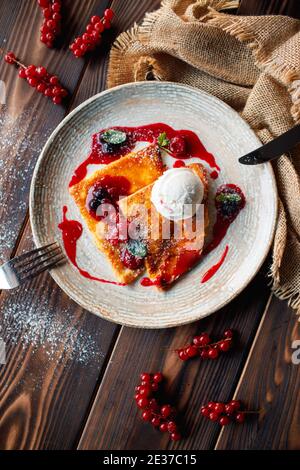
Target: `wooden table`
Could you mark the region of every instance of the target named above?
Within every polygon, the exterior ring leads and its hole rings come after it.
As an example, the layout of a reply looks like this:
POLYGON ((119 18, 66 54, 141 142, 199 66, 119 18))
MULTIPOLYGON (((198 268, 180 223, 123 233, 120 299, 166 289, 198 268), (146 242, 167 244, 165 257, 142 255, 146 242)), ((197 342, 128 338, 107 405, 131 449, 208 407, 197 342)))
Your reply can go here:
MULTIPOLYGON (((7 364, 0 366, 0 449, 241 449, 300 449, 299 409, 300 367, 291 362, 292 342, 300 337, 296 315, 288 306, 271 295, 265 267, 239 297, 216 314, 200 322, 175 329, 152 331, 132 329, 109 323, 83 310, 69 299, 46 274, 14 292, 2 292, 0 299, 1 325, 0 335, 7 343, 7 364), (167 391, 174 397, 183 416, 187 437, 179 443, 172 445, 166 435, 154 431, 152 427, 141 422, 133 400, 134 388, 140 372, 162 370, 168 378, 167 391), (181 363, 171 350, 184 344, 201 330, 212 331, 221 335, 228 326, 239 332, 238 344, 232 353, 215 361, 181 363), (261 414, 242 426, 229 426, 223 429, 199 416, 200 405, 210 400, 227 400, 237 396, 252 409, 262 409, 261 414)), ((0 5, 0 45, 15 52, 26 63, 43 64, 59 75, 72 96, 67 108, 56 106, 32 90, 18 78, 15 69, 1 61, 0 77, 7 85, 7 105, 1 106, 0 169, 0 210, 1 218, 0 241, 0 255, 2 260, 33 247, 28 219, 28 194, 32 172, 40 151, 48 136, 70 110, 105 87, 109 45, 114 36, 142 19, 146 11, 156 9, 159 0, 65 0, 67 12, 63 44, 58 50, 48 50, 38 41, 41 15, 35 0, 3 0, 0 5), (71 39, 83 29, 92 14, 101 14, 108 5, 117 13, 116 29, 94 59, 76 61, 67 49, 71 39)), ((245 0, 240 7, 240 14, 275 13, 300 15, 298 1, 264 0, 245 0)))

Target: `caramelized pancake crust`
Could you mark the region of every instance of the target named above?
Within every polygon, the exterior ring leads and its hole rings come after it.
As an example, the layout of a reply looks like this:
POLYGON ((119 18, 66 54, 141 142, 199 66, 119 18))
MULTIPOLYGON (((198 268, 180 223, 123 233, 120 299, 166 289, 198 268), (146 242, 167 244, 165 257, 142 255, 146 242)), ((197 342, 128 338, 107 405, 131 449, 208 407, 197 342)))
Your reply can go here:
POLYGON ((151 145, 137 152, 133 152, 115 161, 96 171, 92 174, 69 189, 71 194, 75 201, 85 222, 92 233, 97 246, 106 256, 109 260, 114 270, 117 277, 121 282, 130 283, 140 275, 144 268, 134 269, 127 268, 121 261, 120 256, 122 244, 113 245, 102 236, 106 231, 105 223, 97 220, 88 211, 86 202, 89 191, 93 186, 105 176, 110 176, 125 177, 130 183, 130 188, 127 194, 132 194, 154 182, 163 172, 163 166, 159 150, 157 146, 151 145))
POLYGON ((164 288, 171 284, 182 275, 193 267, 196 262, 198 262, 201 257, 204 241, 205 231, 209 223, 207 203, 208 189, 208 182, 205 169, 202 164, 192 164, 187 167, 192 169, 201 180, 204 187, 204 195, 202 203, 204 204, 204 225, 200 231, 195 231, 196 225, 196 218, 194 215, 190 221, 190 226, 183 221, 172 222, 160 215, 151 202, 151 193, 153 184, 143 188, 137 192, 121 200, 119 204, 121 211, 130 222, 137 220, 141 226, 145 234, 147 249, 147 254, 145 262, 149 277, 158 287, 164 288), (175 233, 183 233, 179 240, 175 233), (143 207, 143 210, 137 210, 137 207, 143 207))

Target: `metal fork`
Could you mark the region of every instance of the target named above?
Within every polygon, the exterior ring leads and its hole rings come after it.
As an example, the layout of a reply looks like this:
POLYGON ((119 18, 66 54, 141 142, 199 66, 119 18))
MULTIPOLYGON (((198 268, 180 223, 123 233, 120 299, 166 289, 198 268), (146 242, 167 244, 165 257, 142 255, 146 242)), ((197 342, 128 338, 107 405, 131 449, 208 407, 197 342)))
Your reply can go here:
POLYGON ((23 254, 12 259, 0 266, 0 289, 12 289, 18 286, 24 282, 35 277, 46 270, 51 268, 60 263, 66 259, 61 248, 57 242, 52 243, 23 254))

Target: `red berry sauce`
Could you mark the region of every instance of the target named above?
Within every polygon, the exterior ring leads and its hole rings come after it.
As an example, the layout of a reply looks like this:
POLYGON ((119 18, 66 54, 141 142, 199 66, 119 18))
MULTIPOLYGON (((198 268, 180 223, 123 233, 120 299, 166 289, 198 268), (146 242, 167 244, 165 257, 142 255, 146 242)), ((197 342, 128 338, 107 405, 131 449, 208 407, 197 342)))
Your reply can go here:
POLYGON ((229 248, 227 244, 225 248, 225 249, 219 261, 209 269, 206 272, 203 276, 201 280, 201 283, 205 283, 206 282, 213 277, 222 265, 224 262, 226 257, 229 250, 229 248))
POLYGON ((75 220, 71 220, 67 219, 67 208, 65 205, 63 208, 63 221, 57 226, 62 232, 63 243, 66 253, 68 257, 72 263, 78 270, 83 277, 96 281, 104 283, 112 284, 122 286, 126 284, 106 280, 101 278, 95 277, 91 275, 86 271, 80 268, 77 263, 76 258, 76 254, 77 242, 81 236, 83 231, 82 224, 75 220))
POLYGON ((125 142, 117 147, 111 148, 101 140, 101 136, 106 129, 104 129, 93 135, 92 146, 91 153, 85 161, 77 167, 70 182, 69 186, 73 186, 82 180, 87 175, 87 168, 89 164, 107 164, 118 159, 133 150, 136 143, 143 142, 156 143, 159 135, 165 132, 170 140, 170 151, 177 151, 172 155, 178 159, 186 159, 194 157, 198 158, 204 161, 214 170, 220 170, 213 155, 207 151, 196 134, 189 130, 176 130, 166 124, 160 123, 157 123, 148 125, 136 127, 113 127, 109 129, 119 130, 126 133, 127 138, 125 142))

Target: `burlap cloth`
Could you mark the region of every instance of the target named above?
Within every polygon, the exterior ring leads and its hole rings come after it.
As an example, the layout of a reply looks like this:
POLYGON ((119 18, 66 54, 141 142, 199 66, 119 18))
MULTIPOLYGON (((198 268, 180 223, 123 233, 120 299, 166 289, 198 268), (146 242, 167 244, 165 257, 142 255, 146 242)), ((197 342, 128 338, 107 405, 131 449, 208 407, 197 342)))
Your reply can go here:
MULTIPOLYGON (((241 114, 264 143, 281 134, 300 121, 300 21, 285 16, 273 16, 247 17, 231 15, 222 11, 238 6, 238 1, 220 0, 164 0, 159 10, 147 14, 140 26, 135 25, 130 31, 122 33, 113 45, 110 58, 108 80, 109 87, 129 82, 154 79, 178 82, 200 88, 220 98, 241 114)), ((290 154, 282 156, 273 163, 279 194, 279 211, 273 248, 273 257, 270 275, 274 292, 280 299, 288 299, 291 306, 300 312, 300 186, 299 182, 300 146, 290 154)))

